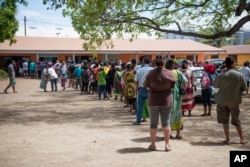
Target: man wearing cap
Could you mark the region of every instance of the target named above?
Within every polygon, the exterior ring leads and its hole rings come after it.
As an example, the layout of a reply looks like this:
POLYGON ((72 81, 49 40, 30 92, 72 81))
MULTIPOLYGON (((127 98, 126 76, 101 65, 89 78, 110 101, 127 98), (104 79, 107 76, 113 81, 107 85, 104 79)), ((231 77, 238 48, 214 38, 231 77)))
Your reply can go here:
POLYGON ((143 105, 146 99, 148 99, 148 91, 144 86, 143 88, 143 84, 145 80, 147 75, 147 74, 154 68, 150 66, 150 59, 148 57, 144 57, 142 66, 137 71, 134 79, 136 84, 138 96, 136 97, 138 98, 137 101, 136 120, 133 124, 136 125, 140 125, 141 123, 142 113, 143 105))

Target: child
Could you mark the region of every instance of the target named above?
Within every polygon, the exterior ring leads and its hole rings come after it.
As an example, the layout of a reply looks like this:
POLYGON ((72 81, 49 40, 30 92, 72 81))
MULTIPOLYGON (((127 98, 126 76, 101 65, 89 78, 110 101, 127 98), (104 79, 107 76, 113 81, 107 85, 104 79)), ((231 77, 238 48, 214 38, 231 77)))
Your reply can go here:
POLYGON ((65 89, 65 87, 67 79, 65 74, 62 74, 61 81, 61 85, 63 88, 64 91, 65 89))

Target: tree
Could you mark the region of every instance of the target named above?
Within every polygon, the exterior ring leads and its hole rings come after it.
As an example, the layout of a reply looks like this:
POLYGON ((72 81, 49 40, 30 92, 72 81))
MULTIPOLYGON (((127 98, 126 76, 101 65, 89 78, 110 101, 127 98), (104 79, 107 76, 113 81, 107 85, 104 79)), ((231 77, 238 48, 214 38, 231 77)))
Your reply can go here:
POLYGON ((85 49, 89 49, 93 46, 95 47, 101 45, 103 41, 111 39, 115 34, 117 38, 122 38, 128 35, 131 40, 138 37, 138 34, 145 33, 149 36, 154 36, 161 37, 165 33, 173 33, 181 35, 198 37, 205 39, 217 39, 223 37, 230 37, 244 25, 250 21, 250 2, 246 0, 43 0, 43 3, 49 8, 64 8, 63 15, 71 17, 73 28, 79 33, 81 38, 89 41, 84 45, 85 49), (195 31, 191 30, 190 28, 195 29, 195 31))
MULTIPOLYGON (((161 37, 165 33, 173 33, 188 36, 192 36, 212 40, 224 37, 230 37, 236 32, 245 24, 250 21, 250 17, 249 13, 250 9, 250 3, 245 0, 167 0, 169 1, 163 0, 85 0, 79 1, 71 0, 67 0, 66 7, 63 12, 64 16, 71 16, 73 26, 80 35, 80 37, 89 41, 85 45, 86 49, 94 44, 99 45, 105 40, 111 39, 115 35, 119 38, 123 38, 126 34, 131 39, 137 38, 140 33, 145 33, 149 36, 155 35, 153 36, 161 37), (190 31, 190 27, 195 29, 197 31, 190 31)), ((57 2, 63 2, 54 0, 54 6, 60 6, 57 2)))
POLYGON ((250 44, 250 39, 247 39, 245 42, 245 44, 250 44))
POLYGON ((0 3, 0 42, 4 42, 5 39, 10 40, 10 44, 11 43, 15 42, 14 35, 15 37, 15 34, 18 30, 18 22, 15 17, 16 15, 18 2, 20 4, 27 5, 27 2, 24 0, 2 0, 0 3))

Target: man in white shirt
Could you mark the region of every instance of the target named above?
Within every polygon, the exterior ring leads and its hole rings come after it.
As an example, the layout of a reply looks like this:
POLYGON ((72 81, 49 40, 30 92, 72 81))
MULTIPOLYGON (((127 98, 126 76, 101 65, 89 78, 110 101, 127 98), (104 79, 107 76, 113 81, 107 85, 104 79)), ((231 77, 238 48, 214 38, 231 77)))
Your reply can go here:
POLYGON ((23 69, 23 76, 24 78, 28 78, 28 62, 24 60, 23 65, 22 63, 23 69))
POLYGON ((151 62, 149 58, 148 57, 144 57, 143 59, 143 63, 142 67, 137 70, 134 80, 136 84, 136 86, 138 90, 137 102, 136 117, 136 121, 132 123, 134 124, 132 125, 139 125, 141 124, 142 112, 143 106, 145 101, 148 97, 148 91, 147 89, 143 87, 143 84, 147 75, 149 72, 149 71, 153 69, 154 68, 150 66, 150 62, 151 62))
POLYGON ((57 91, 57 84, 58 76, 54 69, 53 67, 52 69, 52 63, 49 63, 48 66, 49 66, 48 73, 50 77, 51 87, 51 91, 57 91))
POLYGON ((247 85, 246 94, 244 95, 248 95, 249 84, 250 80, 250 72, 249 63, 248 61, 244 62, 243 67, 238 70, 243 74, 245 81, 247 85))

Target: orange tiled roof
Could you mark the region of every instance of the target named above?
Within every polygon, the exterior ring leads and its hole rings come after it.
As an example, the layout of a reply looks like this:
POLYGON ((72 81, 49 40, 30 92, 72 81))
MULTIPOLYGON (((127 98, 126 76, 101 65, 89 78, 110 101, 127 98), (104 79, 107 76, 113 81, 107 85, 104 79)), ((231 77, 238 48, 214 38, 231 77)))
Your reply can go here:
MULTIPOLYGON (((190 40, 182 39, 137 39, 130 43, 129 40, 117 39, 112 39, 114 46, 113 48, 107 48, 104 44, 97 50, 101 53, 109 53, 113 52, 126 53, 159 52, 183 52, 187 53, 188 52, 192 53, 211 52, 225 52, 225 50, 221 48, 218 48, 190 40)), ((59 52, 64 53, 71 52, 69 53, 85 52, 82 46, 84 41, 80 39, 76 38, 47 37, 22 37, 16 37, 17 40, 18 41, 10 46, 8 40, 0 44, 0 53, 4 53, 9 52, 7 53, 16 52, 20 53, 39 52, 59 52)))

